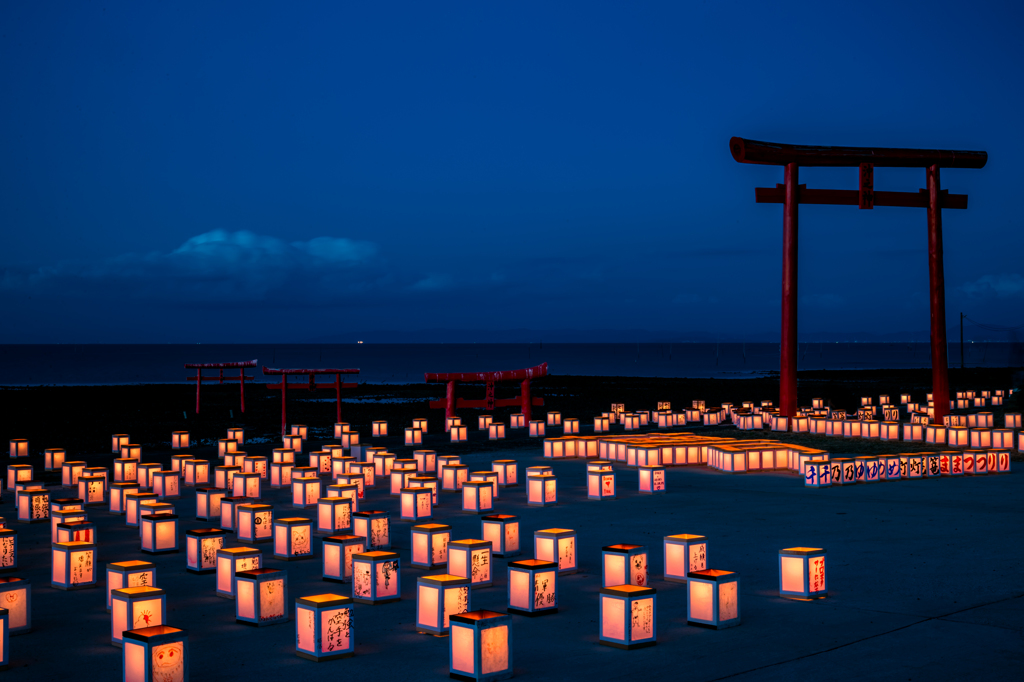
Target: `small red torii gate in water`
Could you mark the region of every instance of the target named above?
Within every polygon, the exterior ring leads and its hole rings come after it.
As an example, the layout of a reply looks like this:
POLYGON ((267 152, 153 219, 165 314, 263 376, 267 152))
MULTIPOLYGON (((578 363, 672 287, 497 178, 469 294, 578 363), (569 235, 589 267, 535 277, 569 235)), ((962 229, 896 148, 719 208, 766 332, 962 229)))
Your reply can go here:
POLYGON ((983 151, 925 150, 918 149, 803 146, 763 142, 734 137, 730 141, 730 150, 734 159, 741 163, 784 166, 784 183, 772 188, 755 188, 756 203, 780 203, 784 204, 783 227, 783 261, 780 384, 780 414, 793 417, 797 410, 797 295, 798 207, 799 203, 857 206, 861 209, 872 209, 876 206, 914 207, 927 209, 928 250, 931 320, 930 326, 934 419, 938 424, 949 411, 949 399, 941 209, 967 209, 967 195, 951 195, 940 187, 940 167, 980 169, 986 165, 989 156, 983 151), (859 190, 815 190, 799 184, 798 174, 800 166, 859 168, 859 190), (874 190, 873 172, 875 166, 886 167, 923 168, 926 172, 926 188, 916 192, 887 192, 874 190))
MULTIPOLYGON (((358 374, 360 369, 280 369, 268 368, 264 366, 262 371, 264 375, 281 375, 281 382, 277 384, 267 384, 266 388, 270 390, 280 389, 282 402, 281 407, 281 425, 282 435, 286 434, 287 425, 286 418, 286 395, 289 388, 288 375, 301 375, 308 376, 308 390, 324 388, 334 388, 336 393, 336 422, 341 422, 341 411, 340 406, 341 396, 340 392, 342 388, 356 388, 359 383, 342 383, 339 377, 343 374, 358 374), (333 383, 315 383, 316 374, 332 374, 336 377, 333 383)), ((293 383, 291 386, 292 390, 302 387, 302 383, 293 383)))
POLYGON ((532 406, 543 406, 544 402, 542 398, 530 398, 530 379, 547 376, 547 362, 530 368, 510 371, 471 373, 425 373, 425 383, 447 382, 446 400, 430 401, 429 408, 446 409, 446 417, 454 417, 456 408, 477 408, 491 410, 498 407, 519 405, 527 423, 531 420, 532 406), (486 383, 486 397, 482 400, 455 399, 455 385, 460 382, 465 383, 486 383), (521 392, 518 397, 509 399, 495 399, 494 394, 495 382, 521 381, 521 392))
MULTIPOLYGON (((245 374, 245 368, 254 367, 258 364, 256 359, 250 361, 217 363, 188 363, 183 366, 187 369, 197 369, 195 377, 187 377, 187 381, 196 380, 196 414, 200 413, 200 389, 203 378, 202 369, 219 369, 217 380, 220 385, 227 381, 236 381, 240 382, 241 406, 241 412, 245 413, 244 387, 245 381, 252 381, 253 377, 245 374), (239 377, 224 377, 223 369, 239 368, 239 377)), ((207 378, 213 380, 212 376, 207 378)))

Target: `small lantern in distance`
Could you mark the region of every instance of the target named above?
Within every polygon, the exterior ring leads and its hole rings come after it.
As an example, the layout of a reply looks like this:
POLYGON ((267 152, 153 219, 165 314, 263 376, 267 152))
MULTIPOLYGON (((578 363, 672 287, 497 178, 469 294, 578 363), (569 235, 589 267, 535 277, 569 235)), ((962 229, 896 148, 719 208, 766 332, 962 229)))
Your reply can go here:
POLYGON ((112 452, 115 454, 119 454, 123 446, 129 445, 130 438, 128 434, 113 434, 112 439, 112 452))
POLYGON ((288 621, 287 596, 287 572, 279 569, 260 568, 236 573, 236 622, 261 627, 288 621))
POLYGON ((513 677, 511 615, 486 610, 479 610, 450 616, 450 676, 457 679, 487 681, 507 679, 513 677))
POLYGON ((741 621, 740 612, 739 574, 733 572, 711 569, 691 572, 688 577, 688 601, 687 614, 688 624, 713 629, 722 629, 739 625, 741 621))
POLYGON ((505 438, 506 432, 506 425, 502 422, 491 422, 488 426, 488 434, 489 440, 500 440, 505 438))
POLYGON ((49 471, 60 470, 65 458, 65 450, 61 448, 49 448, 44 450, 44 470, 49 471))
POLYGON ((319 662, 354 656, 353 603, 351 598, 335 594, 320 594, 311 596, 297 598, 295 603, 296 615, 296 654, 300 657, 319 662))
POLYGON ((600 588, 600 644, 628 650, 656 645, 656 592, 653 588, 630 585, 621 585, 600 588))

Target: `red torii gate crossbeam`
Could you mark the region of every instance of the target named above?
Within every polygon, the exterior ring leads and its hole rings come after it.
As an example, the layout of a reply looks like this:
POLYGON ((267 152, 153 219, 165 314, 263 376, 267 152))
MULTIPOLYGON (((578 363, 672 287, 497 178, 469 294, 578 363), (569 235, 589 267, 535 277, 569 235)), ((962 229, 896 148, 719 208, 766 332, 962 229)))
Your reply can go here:
POLYGON ((426 383, 441 382, 447 383, 446 400, 430 401, 430 408, 445 408, 447 417, 454 417, 456 408, 477 408, 491 410, 498 407, 519 405, 527 423, 531 420, 531 406, 543 406, 544 402, 542 398, 530 398, 530 379, 539 378, 547 375, 547 362, 530 368, 510 371, 471 373, 425 373, 426 383), (486 397, 482 400, 466 400, 460 397, 456 402, 455 393, 455 384, 460 382, 465 383, 486 383, 486 397), (494 394, 495 382, 521 381, 521 392, 518 397, 509 399, 495 399, 494 394))
MULTIPOLYGON (((285 435, 287 426, 286 419, 286 397, 289 386, 287 378, 291 375, 303 375, 308 376, 308 390, 324 388, 334 388, 336 393, 336 422, 341 422, 341 388, 356 388, 359 383, 341 383, 340 376, 360 373, 360 369, 278 369, 268 368, 264 366, 262 371, 264 375, 281 375, 281 382, 277 384, 267 384, 266 388, 271 390, 280 389, 282 398, 281 411, 281 425, 282 435, 285 435), (333 383, 315 383, 316 374, 332 374, 336 377, 333 383)), ((293 390, 302 386, 302 384, 295 383, 291 385, 293 390)))
POLYGON ((929 276, 931 319, 930 323, 934 418, 938 424, 949 411, 949 397, 943 259, 941 209, 967 209, 967 195, 950 195, 940 188, 940 167, 980 169, 986 165, 988 156, 984 151, 927 150, 898 148, 819 147, 761 142, 734 137, 729 141, 733 159, 741 163, 784 166, 784 183, 772 188, 755 188, 756 203, 780 203, 784 205, 783 228, 783 261, 780 390, 780 414, 793 417, 797 409, 797 291, 798 207, 800 203, 857 206, 861 209, 873 209, 875 205, 927 208, 929 276), (836 167, 859 167, 859 190, 809 190, 798 184, 799 166, 836 167), (926 172, 926 188, 916 192, 878 192, 874 190, 873 171, 875 166, 888 167, 923 168, 926 172))
POLYGON ((203 378, 202 369, 219 369, 218 383, 222 384, 226 381, 236 381, 240 382, 241 406, 241 412, 245 413, 244 387, 245 381, 252 381, 253 377, 245 374, 245 368, 254 367, 258 364, 256 359, 250 361, 217 363, 188 363, 183 366, 187 369, 197 369, 195 377, 187 377, 187 381, 196 380, 196 414, 200 413, 200 389, 203 378), (223 369, 239 368, 239 377, 224 377, 223 369))

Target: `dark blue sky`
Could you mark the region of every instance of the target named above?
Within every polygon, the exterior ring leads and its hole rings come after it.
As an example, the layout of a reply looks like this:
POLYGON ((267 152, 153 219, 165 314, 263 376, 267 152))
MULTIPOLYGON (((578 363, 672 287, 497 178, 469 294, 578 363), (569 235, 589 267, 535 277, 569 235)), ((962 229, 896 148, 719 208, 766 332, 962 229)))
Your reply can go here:
MULTIPOLYGON (((1024 323, 1024 226, 1019 205, 1024 153, 1021 11, 1019 3, 890 2, 271 3, 3 3, 0 7, 0 315, 0 342, 279 342, 366 330, 438 328, 641 329, 733 335, 772 332, 779 327, 781 206, 754 204, 753 188, 782 182, 781 169, 736 164, 727 150, 732 135, 779 142, 987 150, 991 158, 985 170, 944 170, 943 186, 971 197, 968 211, 944 211, 948 311, 951 325, 960 311, 996 325, 1024 323)), ((924 331, 928 326, 925 212, 917 208, 801 207, 801 332, 924 331)), ((804 169, 800 179, 811 187, 856 188, 854 169, 804 169)), ((923 170, 878 169, 875 189, 914 190, 924 186, 923 170)))

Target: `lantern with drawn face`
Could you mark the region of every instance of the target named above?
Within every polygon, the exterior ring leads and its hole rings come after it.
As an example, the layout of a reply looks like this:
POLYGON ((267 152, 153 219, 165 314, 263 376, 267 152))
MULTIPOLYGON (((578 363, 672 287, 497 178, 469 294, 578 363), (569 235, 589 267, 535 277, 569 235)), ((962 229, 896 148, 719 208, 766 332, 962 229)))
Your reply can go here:
POLYGON ((647 586, 649 582, 647 563, 647 550, 645 546, 626 544, 609 545, 602 548, 602 586, 606 587, 627 584, 641 586, 647 586))
POLYGON ((282 560, 300 560, 313 558, 312 545, 312 522, 307 518, 291 518, 275 519, 274 524, 274 558, 282 560))
POLYGON ((123 636, 123 660, 124 682, 185 682, 189 679, 188 644, 186 631, 163 625, 124 631, 123 636))

